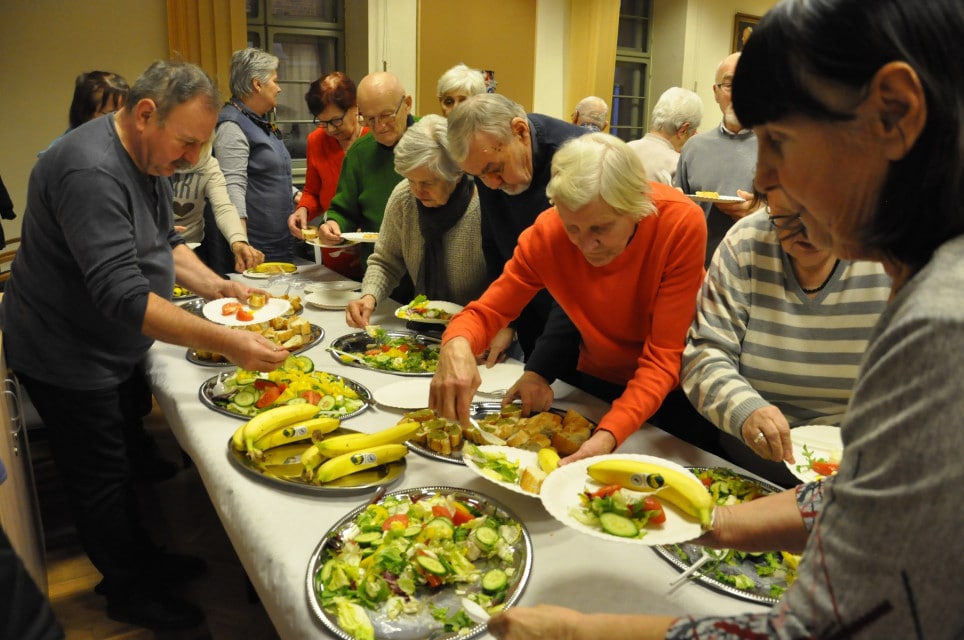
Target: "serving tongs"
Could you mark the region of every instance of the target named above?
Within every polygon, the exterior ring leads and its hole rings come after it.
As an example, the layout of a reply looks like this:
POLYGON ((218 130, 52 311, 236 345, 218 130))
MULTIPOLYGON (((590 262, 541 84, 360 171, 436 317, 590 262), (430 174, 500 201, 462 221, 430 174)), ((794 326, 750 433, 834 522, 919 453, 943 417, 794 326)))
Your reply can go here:
POLYGON ((226 402, 231 400, 238 392, 237 386, 228 387, 223 381, 233 373, 229 371, 224 371, 219 373, 216 381, 211 388, 211 400, 217 402, 226 402))
POLYGON ((367 365, 367 363, 363 357, 357 354, 343 351, 333 347, 327 347, 327 351, 336 355, 342 360, 348 360, 360 363, 360 364, 367 365))

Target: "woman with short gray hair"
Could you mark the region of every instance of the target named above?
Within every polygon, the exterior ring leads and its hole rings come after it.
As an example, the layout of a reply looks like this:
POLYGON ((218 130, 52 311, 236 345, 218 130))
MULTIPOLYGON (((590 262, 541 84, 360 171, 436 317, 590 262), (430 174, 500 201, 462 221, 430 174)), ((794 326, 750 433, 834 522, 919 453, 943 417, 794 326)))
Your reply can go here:
POLYGON ((437 93, 442 111, 442 115, 447 117, 455 107, 469 97, 486 92, 484 76, 480 70, 471 68, 463 63, 459 63, 448 70, 440 76, 437 86, 437 93))
MULTIPOLYGON (((225 177, 228 194, 246 227, 250 244, 264 253, 265 260, 291 262, 294 257, 294 241, 288 230, 287 221, 294 208, 297 191, 292 185, 291 159, 280 132, 268 115, 276 107, 281 88, 278 83, 278 57, 259 49, 247 48, 233 53, 230 76, 231 98, 221 110, 214 140, 214 153, 225 177)), ((234 260, 222 238, 210 233, 210 241, 216 243, 216 247, 205 247, 213 268, 223 274, 233 268, 234 260)))
POLYGON ((395 187, 387 203, 377 242, 369 259, 362 286, 362 296, 347 306, 346 321, 351 326, 365 328, 377 303, 389 295, 407 273, 413 279, 416 293, 423 294, 432 300, 447 301, 463 305, 478 297, 488 284, 481 246, 480 204, 473 179, 463 173, 448 152, 447 123, 443 116, 426 115, 407 130, 394 149, 395 170, 406 178, 395 187))

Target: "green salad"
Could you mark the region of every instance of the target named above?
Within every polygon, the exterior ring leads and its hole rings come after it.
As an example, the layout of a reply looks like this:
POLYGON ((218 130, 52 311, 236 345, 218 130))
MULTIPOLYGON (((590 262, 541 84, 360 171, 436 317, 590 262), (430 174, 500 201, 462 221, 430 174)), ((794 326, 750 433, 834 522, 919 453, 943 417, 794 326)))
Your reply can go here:
POLYGON ((368 345, 364 351, 358 354, 366 364, 373 368, 383 370, 412 373, 435 372, 437 366, 439 354, 439 344, 427 345, 420 342, 413 336, 390 336, 387 331, 379 327, 369 326, 367 331, 375 339, 374 343, 368 345))

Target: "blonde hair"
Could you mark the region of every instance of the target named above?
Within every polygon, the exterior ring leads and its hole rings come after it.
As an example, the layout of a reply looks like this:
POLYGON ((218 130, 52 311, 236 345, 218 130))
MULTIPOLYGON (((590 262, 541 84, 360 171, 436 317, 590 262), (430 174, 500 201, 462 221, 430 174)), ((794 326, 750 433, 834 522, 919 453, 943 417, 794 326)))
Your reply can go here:
POLYGON ((638 221, 657 212, 649 196, 651 191, 640 160, 624 141, 610 134, 596 132, 574 138, 565 143, 555 154, 552 161, 551 176, 546 192, 552 204, 560 205, 572 210, 580 209, 598 196, 618 213, 638 221))

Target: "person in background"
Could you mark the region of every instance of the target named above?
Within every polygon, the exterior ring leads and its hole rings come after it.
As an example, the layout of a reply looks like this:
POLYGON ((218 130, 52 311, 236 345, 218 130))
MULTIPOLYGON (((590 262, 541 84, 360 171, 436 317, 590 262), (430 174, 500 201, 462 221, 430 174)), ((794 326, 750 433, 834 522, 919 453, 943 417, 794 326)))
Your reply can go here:
MULTIPOLYGON (((213 149, 225 178, 229 197, 242 219, 246 219, 246 229, 251 245, 263 253, 266 261, 292 262, 294 256, 294 243, 287 225, 288 217, 299 195, 292 183, 291 158, 279 130, 269 118, 269 113, 276 107, 281 88, 278 82, 278 57, 256 48, 247 48, 233 53, 230 76, 231 98, 220 111, 213 149)), ((206 237, 214 246, 205 246, 208 258, 217 263, 216 252, 227 253, 227 246, 222 237, 210 234, 206 237)), ((233 263, 233 254, 228 253, 228 264, 233 263)))
MULTIPOLYGON (((69 127, 66 131, 52 142, 48 149, 59 141, 66 133, 95 118, 115 111, 123 106, 130 88, 123 76, 112 72, 104 71, 92 71, 79 74, 76 78, 74 92, 68 114, 69 127)), ((42 156, 45 151, 41 151, 38 156, 42 156)))
POLYGON ((700 203, 706 214, 708 230, 708 242, 704 264, 708 265, 715 249, 735 221, 751 212, 753 195, 753 175, 756 163, 757 145, 753 131, 742 126, 732 106, 732 88, 733 78, 741 53, 734 53, 723 59, 717 67, 713 89, 714 97, 723 115, 720 126, 706 131, 693 137, 682 150, 673 184, 691 196, 698 191, 714 192, 722 196, 736 196, 742 198, 742 202, 700 203))
POLYGON ((607 131, 609 124, 608 117, 609 107, 605 100, 596 96, 588 96, 578 102, 571 116, 571 123, 584 127, 594 132, 598 131, 603 132, 607 131))
POLYGON ((958 64, 964 16, 959 0, 932 0, 910 3, 903 0, 782 0, 762 18, 748 41, 734 80, 735 109, 743 122, 755 129, 759 146, 755 185, 768 196, 781 192, 814 246, 829 248, 839 259, 880 261, 892 279, 893 294, 870 337, 841 429, 845 448, 837 475, 745 503, 715 509, 713 528, 697 541, 709 547, 762 551, 780 549, 802 554, 795 581, 771 609, 728 616, 586 614, 558 607, 514 608, 489 620, 489 631, 500 640, 540 638, 682 639, 813 638, 953 640, 964 637, 964 610, 960 607, 963 558, 956 552, 964 517, 955 495, 964 482, 961 378, 964 341, 964 197, 964 90, 958 64))
MULTIPOLYGON (((600 419, 593 435, 563 462, 611 452, 658 410, 667 394, 679 384, 680 359, 704 272, 702 262, 706 231, 700 208, 672 187, 646 181, 637 156, 618 137, 598 132, 570 140, 553 155, 552 176, 546 190, 553 206, 521 233, 513 257, 487 291, 452 320, 444 332, 437 370, 430 386, 430 406, 442 415, 467 423, 473 396, 481 381, 476 360, 500 330, 516 317, 537 292, 546 288, 574 325, 581 339, 575 342, 578 358, 573 383, 612 403, 611 410, 600 419)), ((507 392, 504 403, 520 398, 525 411, 546 411, 553 403, 552 380, 572 373, 570 354, 554 350, 543 355, 549 365, 544 375, 528 369, 507 392)), ((545 344, 539 341, 534 358, 545 344)))
POLYGON ((702 101, 696 93, 679 87, 671 87, 660 96, 651 114, 650 130, 643 138, 629 142, 629 146, 641 160, 648 180, 672 185, 679 161, 681 149, 686 142, 695 135, 701 123, 703 111, 702 101))
POLYGON ((480 208, 474 180, 463 173, 447 151, 446 119, 430 113, 409 128, 394 149, 395 170, 406 178, 395 187, 388 202, 378 239, 366 270, 359 299, 348 303, 345 319, 350 327, 366 327, 374 309, 398 284, 406 272, 412 275, 416 292, 434 300, 448 301, 464 305, 477 298, 488 284, 483 254, 478 240, 480 233, 480 208))
MULTIPOLYGON (((2 178, 0 178, 0 219, 7 219, 12 220, 16 218, 16 214, 14 209, 14 205, 8 191, 3 182, 2 178)), ((6 246, 6 238, 2 226, 0 226, 0 250, 6 246)))
POLYGON ((878 262, 839 260, 828 249, 816 247, 808 238, 786 195, 775 190, 766 197, 767 206, 736 223, 718 247, 699 296, 696 317, 689 332, 683 358, 681 386, 698 413, 685 421, 694 429, 712 426, 719 429, 722 450, 738 465, 785 487, 799 483, 782 462, 794 462, 790 433, 791 427, 813 424, 839 425, 844 417, 854 381, 871 332, 890 295, 891 281, 878 262))
MULTIPOLYGON (((399 79, 389 72, 373 72, 360 81, 357 92, 359 113, 363 123, 371 130, 371 135, 360 138, 346 153, 337 189, 318 231, 321 244, 335 245, 342 242, 341 231, 379 232, 389 195, 402 178, 394 169, 393 149, 405 132, 416 120, 411 114, 412 97, 408 95, 399 79)), ((393 295, 396 300, 406 302, 412 298, 412 283, 408 278, 393 295)), ((359 273, 344 274, 361 279, 370 250, 367 246, 362 251, 362 259, 359 273)))
MULTIPOLYGON (((202 243, 205 236, 205 207, 210 206, 218 230, 230 247, 234 258, 234 271, 241 272, 255 267, 264 261, 264 254, 249 244, 243 222, 227 193, 226 182, 218 161, 211 152, 211 142, 203 144, 198 164, 176 171, 171 178, 173 197, 174 224, 183 239, 189 243, 202 243)), ((204 248, 210 248, 210 244, 198 246, 195 250, 202 261, 219 273, 224 272, 205 255, 204 248)))
MULTIPOLYGON (((505 96, 485 93, 467 98, 448 118, 449 152, 465 173, 476 177, 482 215, 482 246, 490 282, 499 277, 506 262, 512 257, 519 234, 533 223, 540 213, 550 207, 545 190, 550 178, 551 161, 558 148, 569 139, 589 133, 587 129, 540 114, 527 114, 522 107, 505 96)), ((512 345, 515 332, 524 356, 529 359, 540 336, 552 337, 557 346, 579 343, 573 325, 559 308, 554 308, 549 292, 538 293, 513 322, 494 340, 486 359, 488 365, 494 364, 512 345)), ((537 362, 529 362, 526 366, 539 367, 537 362)))
POLYGON ((142 432, 144 374, 137 371, 154 340, 222 353, 244 369, 273 371, 289 354, 255 332, 236 331, 194 315, 170 303, 175 282, 208 299, 232 296, 246 301, 252 290, 239 282, 224 279, 206 267, 173 230, 172 193, 168 176, 199 161, 201 145, 213 134, 220 101, 214 82, 199 68, 186 63, 155 62, 135 82, 123 109, 77 128, 41 158, 31 171, 20 245, 0 308, 4 352, 47 429, 53 457, 68 496, 82 547, 104 579, 94 590, 107 598, 107 615, 113 619, 155 629, 191 628, 203 620, 203 611, 172 593, 176 586, 205 572, 201 558, 170 553, 157 546, 141 524, 128 442, 130 432, 142 432))
MULTIPOLYGON (((302 196, 295 210, 288 219, 288 228, 294 237, 304 239, 303 230, 309 226, 317 227, 336 192, 345 154, 355 141, 370 130, 359 123, 356 85, 346 74, 335 71, 312 82, 305 96, 306 104, 318 128, 308 135, 306 155, 307 168, 302 196)), ((339 272, 355 275, 362 273, 361 255, 355 246, 321 249, 324 264, 339 272)))
POLYGON ((460 62, 449 69, 439 77, 437 88, 437 93, 443 117, 447 117, 453 108, 470 96, 486 92, 484 76, 481 70, 471 68, 460 62))

